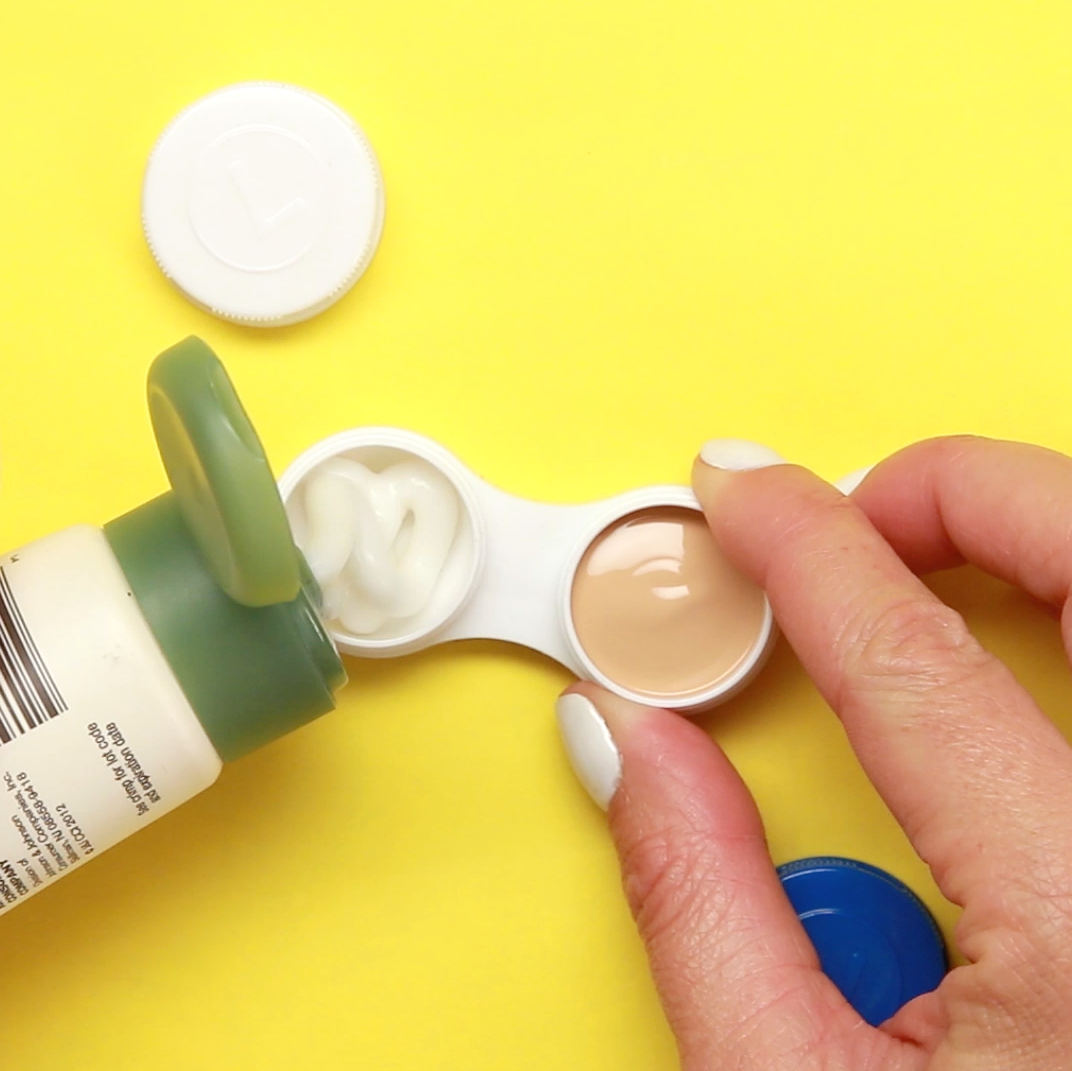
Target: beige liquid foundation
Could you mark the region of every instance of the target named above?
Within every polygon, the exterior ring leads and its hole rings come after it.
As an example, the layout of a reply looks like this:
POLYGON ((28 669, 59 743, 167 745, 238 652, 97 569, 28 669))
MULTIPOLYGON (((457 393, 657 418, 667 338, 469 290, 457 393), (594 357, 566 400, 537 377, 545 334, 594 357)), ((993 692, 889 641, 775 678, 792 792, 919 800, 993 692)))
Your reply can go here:
POLYGON ((591 660, 606 675, 632 691, 656 701, 693 698, 710 690, 735 671, 748 657, 763 626, 765 603, 763 593, 732 567, 715 545, 702 515, 692 509, 663 506, 633 513, 609 526, 587 548, 576 571, 571 592, 572 618, 579 642, 591 660))

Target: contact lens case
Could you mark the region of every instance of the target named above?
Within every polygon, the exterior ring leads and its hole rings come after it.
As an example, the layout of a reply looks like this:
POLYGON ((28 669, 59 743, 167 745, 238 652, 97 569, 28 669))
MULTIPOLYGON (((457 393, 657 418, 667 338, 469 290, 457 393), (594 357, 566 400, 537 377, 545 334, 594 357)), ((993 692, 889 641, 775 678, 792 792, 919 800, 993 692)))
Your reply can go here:
POLYGON ((547 504, 518 498, 484 481, 443 446, 415 432, 393 427, 363 427, 339 433, 304 451, 278 481, 292 531, 324 593, 323 617, 339 650, 357 657, 393 657, 461 639, 492 639, 523 645, 626 698, 688 712, 712 706, 739 692, 763 666, 776 637, 771 607, 762 591, 735 570, 716 547, 691 488, 671 485, 650 486, 582 505, 547 504))

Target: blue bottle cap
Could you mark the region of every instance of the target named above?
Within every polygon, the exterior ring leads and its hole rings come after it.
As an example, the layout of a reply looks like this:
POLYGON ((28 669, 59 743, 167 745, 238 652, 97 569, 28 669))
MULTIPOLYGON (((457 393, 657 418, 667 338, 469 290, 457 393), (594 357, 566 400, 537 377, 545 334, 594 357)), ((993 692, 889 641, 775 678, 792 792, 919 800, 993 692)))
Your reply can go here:
POLYGON ((864 1020, 875 1027, 890 1018, 909 1000, 938 987, 947 969, 946 951, 939 928, 923 902, 903 883, 874 866, 838 856, 802 859, 777 868, 786 892, 818 954, 822 968, 864 1020))

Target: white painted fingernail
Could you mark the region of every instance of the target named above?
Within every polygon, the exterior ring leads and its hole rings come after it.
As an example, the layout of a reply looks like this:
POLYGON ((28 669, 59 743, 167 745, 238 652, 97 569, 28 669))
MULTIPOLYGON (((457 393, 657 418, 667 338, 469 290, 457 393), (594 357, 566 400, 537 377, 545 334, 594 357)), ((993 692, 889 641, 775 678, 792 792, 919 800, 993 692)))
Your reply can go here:
POLYGON ((591 701, 579 694, 571 693, 558 698, 555 709, 558 726, 568 756, 575 773, 591 797, 601 809, 606 810, 620 783, 622 766, 620 755, 605 722, 591 701))
POLYGON ((834 482, 834 486, 845 495, 849 495, 856 490, 868 475, 876 466, 872 464, 846 475, 834 482))
POLYGON ((700 459, 710 467, 734 471, 748 471, 786 463, 783 457, 767 446, 746 440, 734 439, 714 439, 705 443, 700 452, 700 459))

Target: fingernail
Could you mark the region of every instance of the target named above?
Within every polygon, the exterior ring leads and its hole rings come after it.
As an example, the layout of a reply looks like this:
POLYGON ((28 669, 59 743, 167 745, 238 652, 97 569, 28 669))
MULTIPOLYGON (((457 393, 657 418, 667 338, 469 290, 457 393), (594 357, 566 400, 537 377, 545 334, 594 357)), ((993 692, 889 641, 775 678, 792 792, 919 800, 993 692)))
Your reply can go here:
POLYGON ((601 809, 606 810, 620 783, 622 767, 620 755, 604 720, 592 702, 582 695, 570 692, 556 701, 556 717, 561 737, 574 772, 590 796, 601 809))
POLYGON ((866 478, 871 471, 876 467, 872 464, 846 475, 834 482, 834 486, 846 496, 852 494, 866 478))
POLYGON ((751 441, 738 439, 714 439, 705 443, 700 452, 700 459, 707 465, 715 468, 734 471, 747 471, 786 463, 785 459, 775 451, 768 447, 751 441))

